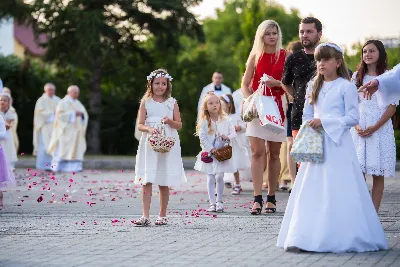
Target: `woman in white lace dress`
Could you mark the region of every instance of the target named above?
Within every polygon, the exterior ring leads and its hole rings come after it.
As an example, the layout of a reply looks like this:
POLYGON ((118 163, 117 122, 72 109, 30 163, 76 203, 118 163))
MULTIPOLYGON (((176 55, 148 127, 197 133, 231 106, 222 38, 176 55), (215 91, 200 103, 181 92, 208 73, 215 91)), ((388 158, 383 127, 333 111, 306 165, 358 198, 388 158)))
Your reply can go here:
MULTIPOLYGON (((352 136, 356 148, 360 166, 365 175, 373 175, 372 199, 377 212, 379 209, 384 189, 384 177, 395 177, 396 151, 394 132, 391 117, 395 114, 397 102, 385 107, 379 106, 377 96, 375 93, 370 100, 363 97, 363 93, 359 93, 359 107, 360 119, 359 124, 352 129, 352 136)), ((386 71, 387 67, 387 55, 384 46, 381 41, 375 40, 369 40, 364 45, 362 49, 362 57, 360 65, 357 71, 353 74, 352 81, 359 87, 386 71)))

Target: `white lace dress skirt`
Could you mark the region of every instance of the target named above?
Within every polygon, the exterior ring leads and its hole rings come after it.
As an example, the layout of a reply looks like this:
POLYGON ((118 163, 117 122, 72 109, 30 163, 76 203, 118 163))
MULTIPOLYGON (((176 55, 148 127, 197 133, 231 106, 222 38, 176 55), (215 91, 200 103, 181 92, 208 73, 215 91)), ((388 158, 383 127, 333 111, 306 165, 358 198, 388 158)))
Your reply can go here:
POLYGON ((238 170, 242 170, 249 169, 251 166, 250 158, 249 156, 249 152, 246 145, 247 145, 247 138, 244 133, 239 133, 232 141, 232 158, 235 163, 235 165, 238 170))
POLYGON ((17 154, 14 143, 14 139, 13 134, 11 130, 7 130, 7 139, 3 141, 3 147, 5 155, 11 166, 13 168, 15 167, 15 163, 18 161, 17 154))
MULTIPOLYGON (((359 136, 354 128, 350 129, 361 168, 364 174, 388 177, 395 177, 396 153, 396 147, 393 127, 392 124, 392 120, 390 119, 377 131, 370 136, 365 138, 359 136)), ((359 97, 359 108, 360 116, 359 125, 364 130, 368 127, 374 125, 379 121, 386 109, 381 109, 378 105, 376 95, 373 95, 371 100, 367 100, 361 94, 359 97)))
MULTIPOLYGON (((138 152, 137 151, 135 170, 135 184, 143 184, 152 183, 153 185, 166 186, 178 186, 187 181, 183 166, 181 154, 181 149, 179 137, 177 130, 165 125, 166 135, 176 138, 176 142, 170 151, 166 153, 155 152, 150 146, 148 142, 148 133, 142 133, 139 143, 138 152)), ((159 117, 151 117, 146 119, 146 125, 150 126, 159 130, 161 126, 160 122, 163 118, 159 117)))

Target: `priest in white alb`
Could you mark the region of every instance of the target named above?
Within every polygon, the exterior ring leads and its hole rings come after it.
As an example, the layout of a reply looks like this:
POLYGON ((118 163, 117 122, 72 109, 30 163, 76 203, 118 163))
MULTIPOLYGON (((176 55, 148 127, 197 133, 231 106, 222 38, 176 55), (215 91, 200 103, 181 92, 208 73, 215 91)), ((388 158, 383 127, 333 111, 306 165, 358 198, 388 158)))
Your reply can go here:
POLYGON ((13 123, 13 127, 11 129, 13 136, 14 144, 16 152, 18 152, 19 148, 19 140, 17 132, 18 122, 18 115, 13 105, 13 101, 11 91, 9 88, 5 87, 3 87, 2 90, 2 92, 7 94, 10 95, 11 99, 10 104, 10 111, 14 113, 14 115, 15 119, 13 123))
POLYGON ((221 96, 225 94, 232 94, 232 90, 230 88, 223 84, 223 74, 220 72, 217 72, 217 71, 213 73, 212 78, 212 83, 211 83, 204 87, 200 95, 200 97, 198 103, 198 114, 200 114, 200 111, 202 103, 204 98, 207 94, 208 92, 213 91, 217 96, 221 96))
POLYGON ((55 117, 56 110, 57 106, 60 101, 59 97, 55 95, 55 85, 51 83, 47 83, 44 87, 44 93, 37 101, 35 106, 34 117, 33 147, 34 148, 33 153, 36 157, 36 169, 41 170, 51 170, 51 164, 52 158, 47 152, 51 138, 52 134, 55 117))
POLYGON ((52 135, 48 149, 48 153, 53 157, 51 166, 53 171, 58 172, 79 172, 83 170, 83 161, 86 150, 86 131, 89 118, 86 109, 78 99, 79 95, 79 89, 77 85, 73 85, 68 88, 67 95, 57 104, 55 119, 52 135))

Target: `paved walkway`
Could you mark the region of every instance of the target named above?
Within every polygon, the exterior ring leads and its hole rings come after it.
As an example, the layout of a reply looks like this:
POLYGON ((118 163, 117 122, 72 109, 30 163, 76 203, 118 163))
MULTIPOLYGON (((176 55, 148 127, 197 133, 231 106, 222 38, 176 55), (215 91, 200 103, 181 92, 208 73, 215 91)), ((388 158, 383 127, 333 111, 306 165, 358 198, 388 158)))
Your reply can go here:
MULTIPOLYGON (((208 207, 204 176, 194 171, 187 171, 189 182, 184 187, 172 189, 169 212, 170 224, 164 227, 153 226, 146 228, 134 227, 131 221, 140 218, 140 189, 133 184, 133 173, 129 171, 88 171, 78 174, 48 176, 19 168, 17 187, 5 193, 5 206, 0 213, 0 266, 129 266, 282 266, 400 266, 400 180, 387 179, 383 205, 380 214, 390 245, 390 250, 371 253, 326 254, 322 253, 294 253, 286 252, 275 246, 278 232, 288 198, 288 194, 283 192, 277 193, 278 205, 278 213, 271 215, 249 216, 248 210, 251 206, 251 185, 248 181, 244 183, 245 191, 241 196, 233 197, 225 190, 226 213, 220 214, 209 214, 203 210, 208 207)), ((155 189, 152 208, 152 219, 156 216, 158 207, 157 190, 155 189)))

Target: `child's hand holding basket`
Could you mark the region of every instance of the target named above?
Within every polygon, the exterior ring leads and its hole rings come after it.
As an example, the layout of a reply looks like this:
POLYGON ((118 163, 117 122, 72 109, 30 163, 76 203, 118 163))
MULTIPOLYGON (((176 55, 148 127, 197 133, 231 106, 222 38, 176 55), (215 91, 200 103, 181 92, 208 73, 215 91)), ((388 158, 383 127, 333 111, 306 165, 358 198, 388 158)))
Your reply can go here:
POLYGON ((151 148, 156 152, 162 153, 166 153, 170 151, 176 142, 176 138, 166 136, 165 131, 165 124, 163 119, 161 128, 161 132, 157 131, 152 131, 150 136, 148 137, 148 141, 151 148))

